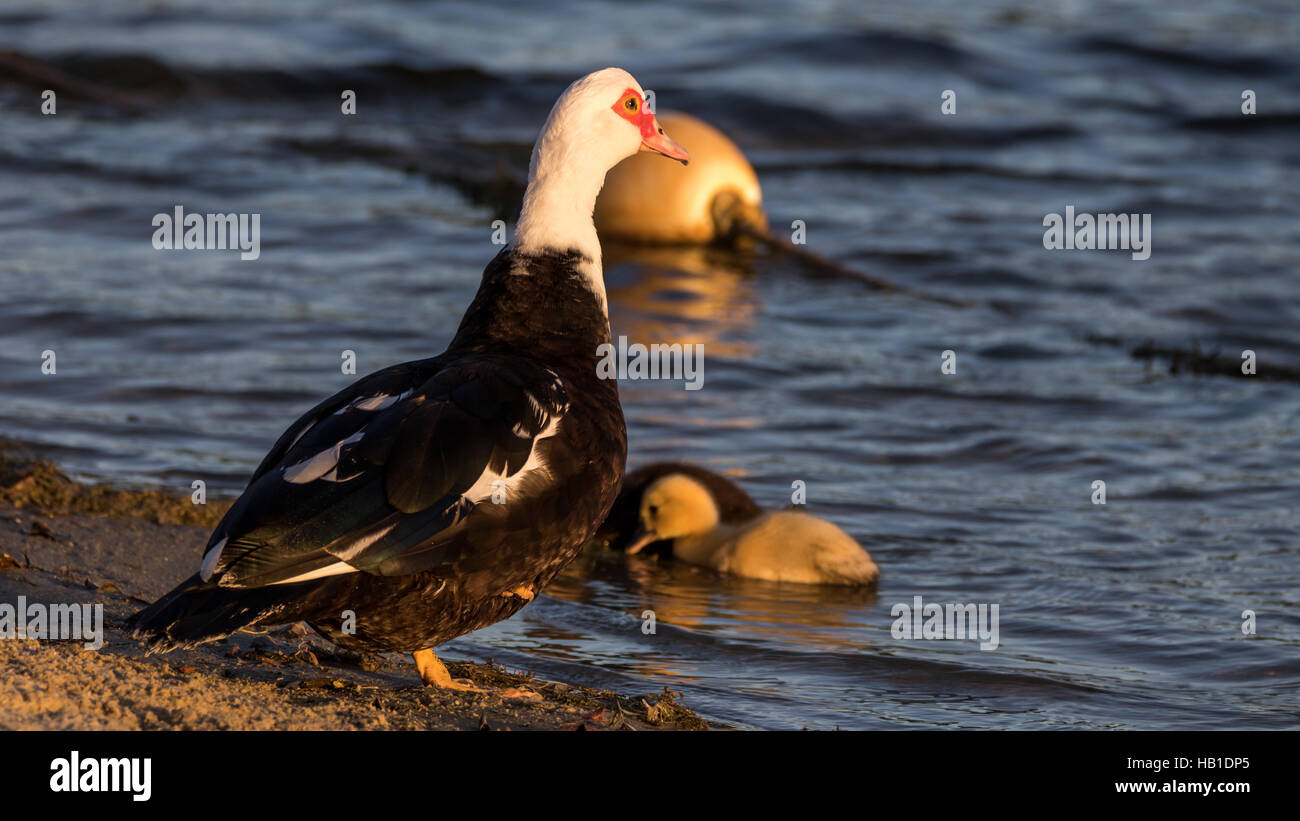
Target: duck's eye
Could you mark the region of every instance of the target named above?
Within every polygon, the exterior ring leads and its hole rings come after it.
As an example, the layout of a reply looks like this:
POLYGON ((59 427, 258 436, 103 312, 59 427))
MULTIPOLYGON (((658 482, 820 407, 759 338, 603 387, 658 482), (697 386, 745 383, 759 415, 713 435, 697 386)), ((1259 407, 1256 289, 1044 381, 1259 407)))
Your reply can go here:
POLYGON ((652 505, 647 508, 648 514, 652 517, 657 516, 658 510, 658 505, 652 505))
POLYGON ((630 112, 635 113, 638 108, 638 100, 634 97, 628 97, 624 104, 626 109, 630 112))

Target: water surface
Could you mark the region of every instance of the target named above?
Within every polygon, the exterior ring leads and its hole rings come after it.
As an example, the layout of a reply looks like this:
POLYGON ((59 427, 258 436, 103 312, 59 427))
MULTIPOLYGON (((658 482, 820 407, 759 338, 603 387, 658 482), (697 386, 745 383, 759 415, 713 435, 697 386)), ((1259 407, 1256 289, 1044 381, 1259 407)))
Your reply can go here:
POLYGON ((368 3, 297 3, 9 3, 0 18, 0 43, 86 84, 47 118, 37 113, 41 79, 0 67, 0 432, 35 443, 81 478, 186 490, 196 477, 232 495, 290 420, 345 383, 338 352, 356 350, 360 373, 443 350, 492 253, 490 221, 511 216, 531 143, 555 95, 575 76, 612 63, 631 69, 665 107, 687 110, 727 129, 757 165, 773 226, 805 220, 811 250, 899 283, 976 305, 962 309, 823 277, 782 256, 606 249, 613 332, 644 342, 704 342, 705 389, 687 393, 678 382, 624 382, 631 465, 684 457, 734 476, 765 506, 787 505, 793 480, 806 482, 810 510, 835 521, 868 546, 884 573, 874 594, 728 580, 694 568, 590 553, 515 619, 455 641, 448 650, 572 681, 644 692, 671 686, 704 715, 747 728, 1295 728, 1300 681, 1300 385, 1172 373, 1128 356, 1141 341, 1259 356, 1261 367, 1299 363, 1300 185, 1300 19, 1289 3, 1189 3, 1164 12, 1093 0, 1050 10, 1025 2, 925 4, 923 8, 871 3, 368 3), (179 203, 191 211, 261 213, 262 257, 154 251, 150 218, 179 203), (1152 213, 1153 256, 1043 250, 1042 217, 1073 204, 1079 211, 1152 213), (927 601, 998 603, 1001 645, 893 639, 891 607, 919 595, 927 601), (339 115, 340 89, 358 91, 358 117, 339 115), (1256 91, 1260 114, 1240 115, 1240 93, 1256 91), (943 89, 957 91, 957 116, 939 114, 943 89), (939 374, 941 351, 957 351, 957 375, 939 374), (58 376, 40 374, 43 350, 57 351, 58 376), (1242 611, 1256 611, 1258 635, 1241 634, 1242 611), (1097 479, 1107 482, 1107 505, 1089 501, 1097 479), (643 611, 656 612, 657 633, 641 633, 643 611))

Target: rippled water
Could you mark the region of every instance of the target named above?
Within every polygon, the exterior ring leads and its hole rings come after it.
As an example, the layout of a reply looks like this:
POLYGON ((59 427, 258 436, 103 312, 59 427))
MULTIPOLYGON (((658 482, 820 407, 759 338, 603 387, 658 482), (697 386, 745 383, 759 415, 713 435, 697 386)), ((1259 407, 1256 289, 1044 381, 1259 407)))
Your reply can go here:
POLYGON ((1300 179, 1300 16, 1290 3, 1182 3, 1178 11, 1135 10, 1125 3, 1027 4, 722 3, 505 5, 383 2, 344 7, 306 0, 264 8, 260 3, 9 3, 0 14, 0 44, 67 78, 54 118, 36 113, 49 77, 0 52, 0 433, 36 443, 81 477, 185 489, 195 477, 233 494, 288 421, 343 384, 338 351, 356 350, 359 373, 443 350, 489 256, 491 219, 511 216, 533 136, 559 89, 592 68, 619 63, 657 92, 660 107, 687 110, 725 128, 756 162, 774 226, 805 219, 811 250, 897 282, 974 304, 962 309, 820 277, 782 256, 606 248, 613 329, 635 340, 705 342, 705 390, 664 382, 623 384, 632 464, 684 457, 735 476, 765 506, 785 506, 794 480, 807 482, 810 510, 833 519, 868 546, 884 573, 874 595, 723 579, 692 568, 590 553, 515 619, 453 642, 452 650, 571 680, 638 691, 669 685, 705 714, 743 727, 1296 727, 1300 683, 1300 384, 1185 374, 1129 357, 1137 343, 1259 354, 1261 370, 1300 363, 1300 179), (150 218, 179 204, 190 210, 262 213, 262 257, 154 251, 150 218), (1081 211, 1152 213, 1153 256, 1139 263, 1123 253, 1044 251, 1041 219, 1070 205, 1081 211), (894 640, 890 607, 919 594, 928 602, 998 603, 1001 647, 988 653, 971 642, 894 640), (358 90, 359 116, 338 116, 340 89, 358 90), (957 91, 957 116, 938 113, 943 89, 957 91), (42 350, 57 351, 58 376, 40 374, 42 350), (939 374, 942 350, 958 352, 957 375, 939 374), (1257 92, 1259 114, 1239 114, 1245 88, 1257 92), (1096 479, 1107 482, 1107 505, 1090 503, 1096 479), (642 634, 640 613, 655 610, 657 633, 642 634), (1258 635, 1239 629, 1246 609, 1257 613, 1258 635))

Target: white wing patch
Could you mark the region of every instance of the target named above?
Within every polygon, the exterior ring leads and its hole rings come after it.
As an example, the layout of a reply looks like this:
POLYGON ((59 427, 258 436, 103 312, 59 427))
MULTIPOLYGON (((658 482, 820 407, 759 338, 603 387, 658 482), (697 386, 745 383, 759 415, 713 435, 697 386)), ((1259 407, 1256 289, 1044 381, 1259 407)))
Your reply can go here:
POLYGON ((285 469, 283 475, 284 481, 297 484, 307 483, 322 478, 328 481, 340 481, 336 470, 344 447, 358 442, 363 438, 365 431, 363 430, 355 433, 328 449, 285 469))
POLYGON ((547 427, 535 437, 528 459, 513 475, 505 476, 488 467, 478 478, 473 485, 462 494, 467 501, 476 504, 490 497, 499 490, 505 490, 507 500, 518 490, 524 479, 535 472, 541 471, 540 475, 548 475, 549 469, 540 456, 539 445, 542 441, 556 435, 561 417, 557 416, 550 421, 547 427), (496 486, 498 480, 503 484, 496 486))
POLYGON ((336 411, 333 415, 339 415, 354 410, 371 412, 384 410, 411 395, 414 391, 409 389, 398 395, 382 393, 367 397, 358 398, 336 411))
POLYGON ((385 536, 396 527, 397 521, 371 534, 364 535, 356 540, 345 550, 337 555, 341 560, 346 561, 354 558, 367 548, 385 536))
MULTIPOLYGON (((329 449, 283 470, 283 478, 287 483, 302 484, 321 479, 333 482, 346 481, 347 477, 339 477, 336 470, 343 448, 360 441, 364 434, 364 428, 329 449)), ((355 410, 367 412, 376 412, 384 410, 412 395, 413 390, 409 389, 397 395, 382 393, 356 399, 336 411, 332 415, 338 415, 355 410)), ((312 425, 303 430, 290 445, 290 449, 315 426, 312 425)))
POLYGON ((344 562, 340 561, 328 566, 273 583, 274 584, 286 584, 300 582, 335 575, 339 575, 354 572, 358 572, 356 568, 344 562))
POLYGON ((372 533, 362 536, 349 545, 347 549, 339 554, 340 560, 330 565, 274 583, 279 584, 294 583, 329 576, 358 571, 346 561, 354 558, 371 545, 384 537, 396 527, 397 521, 389 525, 372 533))
MULTIPOLYGON (((539 442, 554 436, 558 431, 560 419, 569 408, 567 401, 551 419, 546 428, 535 436, 528 460, 513 474, 508 477, 487 467, 471 487, 461 495, 469 502, 475 504, 492 497, 494 493, 505 491, 507 501, 520 487, 526 478, 535 474, 545 477, 549 475, 549 467, 540 456, 539 442)), ((550 415, 531 393, 524 393, 533 413, 544 418, 550 415)), ((512 429, 512 433, 519 438, 527 438, 528 432, 523 423, 517 423, 512 429)), ((553 389, 558 392, 563 393, 563 382, 557 374, 548 369, 548 373, 553 377, 553 389)))
POLYGON ((213 575, 221 554, 227 542, 228 537, 221 539, 218 543, 214 545, 204 554, 199 573, 201 580, 205 582, 209 581, 213 575))

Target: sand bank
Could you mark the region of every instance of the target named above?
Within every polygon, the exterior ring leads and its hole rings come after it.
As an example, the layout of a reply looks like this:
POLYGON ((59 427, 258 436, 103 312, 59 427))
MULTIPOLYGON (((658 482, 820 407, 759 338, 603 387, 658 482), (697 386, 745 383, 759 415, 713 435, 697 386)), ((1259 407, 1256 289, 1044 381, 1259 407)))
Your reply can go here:
POLYGON ((0 603, 102 604, 104 628, 100 650, 85 649, 84 642, 14 638, 0 641, 0 729, 401 729, 704 729, 710 726, 667 693, 628 696, 541 680, 496 666, 446 660, 453 675, 492 689, 487 693, 450 692, 422 687, 408 657, 341 653, 300 625, 260 634, 244 633, 195 650, 150 657, 121 630, 124 618, 192 572, 207 535, 229 503, 214 500, 204 507, 157 491, 132 491, 83 485, 11 443, 0 441, 0 603))

